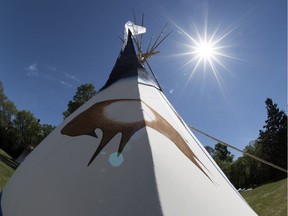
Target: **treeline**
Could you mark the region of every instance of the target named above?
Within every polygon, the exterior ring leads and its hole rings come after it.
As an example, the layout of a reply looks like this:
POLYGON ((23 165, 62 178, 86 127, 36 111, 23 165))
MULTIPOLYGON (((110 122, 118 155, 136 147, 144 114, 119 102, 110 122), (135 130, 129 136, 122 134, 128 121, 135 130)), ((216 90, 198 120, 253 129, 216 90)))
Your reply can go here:
MULTIPOLYGON (((55 126, 47 124, 41 124, 40 119, 37 119, 30 111, 24 110, 18 110, 15 105, 12 101, 8 99, 4 92, 4 88, 2 83, 0 80, 0 148, 2 149, 10 155, 15 159, 28 147, 35 147, 47 136, 55 129, 55 126)), ((63 112, 63 116, 64 120, 67 117, 82 105, 96 94, 93 84, 83 84, 77 88, 77 90, 72 100, 68 102, 67 106, 67 110, 63 112)))
MULTIPOLYGON (((223 171, 231 182, 236 188, 243 188, 254 187, 266 183, 282 179, 287 177, 287 173, 284 172, 262 163, 246 155, 233 160, 233 156, 230 151, 228 151, 226 146, 219 143, 213 148, 206 145, 206 148, 215 161, 223 171)), ((265 102, 267 111, 267 119, 264 126, 259 132, 258 139, 250 142, 245 148, 244 151, 281 167, 287 170, 287 116, 283 110, 279 110, 277 104, 273 103, 272 99, 268 98, 265 102)))
POLYGON ((30 111, 24 110, 18 110, 15 104, 5 95, 3 85, 0 80, 0 148, 9 154, 14 158, 17 158, 22 152, 25 148, 30 147, 35 147, 56 127, 48 124, 41 124, 39 119, 36 118, 30 111))

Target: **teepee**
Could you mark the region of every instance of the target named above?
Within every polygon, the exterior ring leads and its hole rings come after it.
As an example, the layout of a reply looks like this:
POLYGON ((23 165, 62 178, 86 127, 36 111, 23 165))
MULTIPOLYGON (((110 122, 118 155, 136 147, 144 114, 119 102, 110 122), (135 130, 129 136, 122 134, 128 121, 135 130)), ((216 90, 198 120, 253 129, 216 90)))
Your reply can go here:
POLYGON ((236 190, 174 109, 158 86, 151 80, 135 51, 132 38, 138 33, 145 33, 145 27, 139 28, 130 23, 127 28, 123 46, 108 80, 100 92, 72 114, 45 139, 25 160, 16 171, 7 184, 2 192, 0 215, 7 216, 107 216, 153 216, 222 215, 237 215, 241 216, 256 215, 246 202, 236 190))

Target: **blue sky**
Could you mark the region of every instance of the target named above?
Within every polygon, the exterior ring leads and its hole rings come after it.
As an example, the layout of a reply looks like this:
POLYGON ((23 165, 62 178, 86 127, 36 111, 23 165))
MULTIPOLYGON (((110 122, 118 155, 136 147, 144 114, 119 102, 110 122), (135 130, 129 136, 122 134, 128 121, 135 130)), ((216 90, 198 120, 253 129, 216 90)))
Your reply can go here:
MULTIPOLYGON (((242 0, 220 0, 214 1, 186 0, 170 1, 158 0, 136 1, 124 0, 120 1, 72 0, 2 0, 0 4, 0 79, 3 83, 6 95, 16 104, 17 108, 31 111, 43 123, 58 125, 63 121, 62 112, 66 110, 67 104, 72 98, 78 86, 84 83, 93 83, 96 89, 100 89, 106 81, 122 46, 121 40, 124 24, 129 20, 133 21, 133 7, 139 24, 143 12, 145 17, 144 24, 147 29, 144 42, 146 48, 152 35, 158 35, 167 22, 168 24, 167 32, 174 31, 159 47, 160 53, 149 61, 167 97, 186 123, 198 128, 224 141, 242 149, 252 140, 257 138, 259 131, 265 123, 266 117, 265 99, 270 96, 280 109, 286 110, 287 98, 287 2, 283 0, 242 0), (214 72, 207 63, 205 70, 202 63, 192 72, 198 60, 191 61, 196 56, 183 54, 191 51, 192 42, 191 37, 198 40, 196 28, 202 37, 207 29, 207 39, 215 33, 214 39, 222 38, 217 45, 222 53, 229 57, 217 56, 222 65, 215 62, 214 72)), ((195 132, 196 136, 201 140, 203 145, 214 145, 215 141, 207 139, 195 132)), ((240 155, 232 151, 236 155, 240 155)))

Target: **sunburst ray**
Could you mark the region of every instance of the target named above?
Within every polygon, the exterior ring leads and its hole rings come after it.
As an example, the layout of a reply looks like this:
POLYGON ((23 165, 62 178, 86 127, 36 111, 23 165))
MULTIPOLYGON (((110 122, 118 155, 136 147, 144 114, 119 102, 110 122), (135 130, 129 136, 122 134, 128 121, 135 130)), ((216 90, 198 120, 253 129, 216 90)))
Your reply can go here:
POLYGON ((190 74, 184 87, 185 89, 190 82, 193 76, 196 72, 201 71, 204 73, 208 73, 210 71, 215 78, 221 89, 223 90, 224 83, 221 77, 221 72, 224 70, 220 70, 221 68, 229 72, 229 70, 226 65, 224 61, 228 59, 237 60, 241 61, 242 60, 228 54, 227 49, 232 46, 225 45, 225 40, 238 26, 229 29, 223 30, 220 34, 220 25, 217 25, 214 29, 214 31, 209 31, 208 26, 208 22, 209 21, 205 20, 202 32, 200 31, 196 24, 193 24, 195 34, 193 35, 189 33, 180 26, 173 22, 172 22, 176 27, 179 33, 188 39, 188 43, 183 43, 181 44, 187 51, 176 54, 176 56, 189 56, 188 60, 183 67, 191 67, 190 74), (203 70, 200 69, 201 64, 203 66, 203 70))

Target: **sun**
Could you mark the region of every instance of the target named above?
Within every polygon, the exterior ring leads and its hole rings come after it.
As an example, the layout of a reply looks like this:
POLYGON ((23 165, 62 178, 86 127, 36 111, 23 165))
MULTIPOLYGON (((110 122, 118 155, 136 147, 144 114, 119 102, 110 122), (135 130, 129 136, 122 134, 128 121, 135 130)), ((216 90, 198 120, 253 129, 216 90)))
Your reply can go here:
POLYGON ((193 38, 190 34, 189 36, 190 42, 192 44, 188 44, 188 46, 190 50, 187 54, 191 57, 195 65, 193 71, 194 72, 195 72, 199 65, 202 63, 204 67, 204 73, 207 69, 207 62, 217 79, 218 81, 219 75, 218 77, 217 71, 216 64, 218 64, 224 67, 223 63, 220 61, 221 57, 226 56, 224 50, 224 46, 221 46, 220 43, 223 38, 224 37, 216 38, 216 30, 210 37, 207 33, 207 29, 205 27, 205 31, 203 35, 200 35, 200 34, 196 26, 195 27, 197 37, 193 38))
POLYGON ((208 41, 209 42, 205 41, 201 41, 201 43, 197 44, 197 47, 195 47, 195 51, 197 55, 198 53, 199 58, 206 60, 212 58, 215 53, 215 48, 212 43, 208 41))
POLYGON ((215 43, 214 41, 206 40, 206 37, 205 39, 199 38, 199 41, 194 41, 194 45, 190 47, 192 48, 191 55, 193 56, 200 61, 203 61, 205 65, 207 61, 210 63, 211 69, 212 67, 212 61, 215 61, 219 53, 217 53, 217 49, 219 49, 215 43))
POLYGON ((206 22, 201 33, 200 32, 195 24, 192 30, 193 33, 189 33, 182 28, 178 25, 174 23, 176 25, 179 34, 185 36, 186 39, 188 39, 188 42, 183 44, 186 51, 179 54, 176 56, 188 56, 188 61, 184 66, 192 67, 187 84, 192 78, 196 71, 200 71, 204 73, 212 72, 218 83, 222 87, 223 83, 221 79, 221 71, 228 71, 228 70, 224 63, 226 59, 236 59, 236 58, 228 54, 226 50, 230 47, 226 44, 225 46, 225 38, 233 32, 236 29, 234 28, 222 33, 219 33, 219 26, 215 27, 214 31, 210 31, 206 22))

